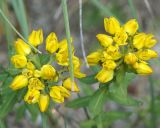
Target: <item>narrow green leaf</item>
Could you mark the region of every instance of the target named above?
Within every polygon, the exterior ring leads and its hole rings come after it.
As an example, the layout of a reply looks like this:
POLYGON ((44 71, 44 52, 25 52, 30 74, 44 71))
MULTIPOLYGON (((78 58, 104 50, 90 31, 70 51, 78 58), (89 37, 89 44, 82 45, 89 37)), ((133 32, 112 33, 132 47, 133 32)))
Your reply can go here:
POLYGON ((11 92, 9 96, 6 96, 5 102, 0 106, 0 111, 1 109, 0 114, 0 118, 4 118, 8 113, 9 111, 10 113, 10 111, 14 106, 17 101, 17 99, 16 101, 17 96, 16 92, 12 92, 12 94, 11 92))
POLYGON ((74 108, 75 109, 88 106, 89 102, 91 98, 91 96, 84 96, 86 97, 81 97, 72 101, 70 101, 66 103, 66 107, 74 108))
POLYGON ((84 83, 87 84, 93 84, 98 82, 96 78, 95 80, 95 76, 97 74, 92 75, 79 79, 79 81, 84 83))
POLYGON ((82 122, 81 121, 80 127, 83 128, 96 128, 92 126, 96 126, 96 124, 95 120, 87 120, 82 122))
POLYGON ((89 109, 92 113, 93 115, 97 115, 98 114, 103 110, 103 106, 105 102, 105 100, 107 97, 106 98, 107 94, 107 86, 103 86, 105 87, 102 87, 94 93, 91 99, 90 100, 89 105, 89 109))

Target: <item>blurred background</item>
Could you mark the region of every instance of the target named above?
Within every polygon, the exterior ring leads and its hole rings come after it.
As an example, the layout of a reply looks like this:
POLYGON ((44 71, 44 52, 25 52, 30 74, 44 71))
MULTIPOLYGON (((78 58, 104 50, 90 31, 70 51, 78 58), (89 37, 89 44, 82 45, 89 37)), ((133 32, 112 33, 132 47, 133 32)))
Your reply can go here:
MULTIPOLYGON (((96 34, 101 33, 105 33, 104 29, 103 22, 104 17, 114 16, 118 18, 121 23, 124 23, 128 20, 132 18, 137 18, 140 26, 141 30, 147 33, 153 33, 159 41, 160 37, 160 0, 82 0, 82 13, 83 11, 82 17, 83 27, 84 43, 86 55, 95 50, 99 45, 96 39, 96 34)), ((63 13, 60 0, 0 0, 0 7, 13 25, 17 28, 18 31, 25 37, 34 29, 42 28, 44 32, 44 38, 51 32, 55 32, 60 40, 65 37, 65 31, 64 24, 63 13)), ((151 78, 154 82, 154 88, 150 88, 148 80, 148 77, 140 76, 136 77, 128 88, 129 94, 143 102, 142 106, 136 107, 126 107, 115 103, 111 101, 107 102, 104 109, 107 111, 114 110, 124 111, 122 110, 133 112, 129 117, 117 117, 108 123, 109 128, 153 128, 151 124, 154 119, 156 121, 157 127, 160 126, 160 108, 159 110, 160 102, 160 63, 159 59, 152 61, 152 66, 154 69, 154 74, 151 78), (154 97, 155 101, 151 103, 151 98, 154 97)), ((81 123, 85 121, 87 118, 82 108, 73 110, 74 109, 67 108, 63 105, 59 106, 55 106, 59 109, 53 109, 49 122, 55 128, 63 128, 65 123, 67 123, 68 128, 79 128, 81 123)), ((13 44, 18 36, 11 28, 5 20, 0 16, 0 63, 5 67, 9 64, 9 60, 7 58, 13 54, 13 44)), ((15 109, 9 113, 5 120, 8 128, 39 128, 40 126, 41 119, 38 115, 35 119, 30 119, 30 114, 26 111, 22 113, 19 108, 15 106, 15 109)), ((71 35, 72 35, 75 48, 76 49, 75 54, 83 60, 82 51, 80 41, 79 14, 79 0, 68 0, 68 8, 70 24, 71 35)), ((88 90, 88 94, 90 89, 97 88, 95 84, 91 87, 85 87, 85 85, 79 85, 82 89, 81 95, 83 96, 86 93, 82 90, 88 90)), ((86 67, 84 63, 82 70, 86 73, 90 73, 86 67)), ((159 44, 155 48, 159 53, 159 44)), ((70 100, 75 98, 78 96, 74 95, 70 100)))

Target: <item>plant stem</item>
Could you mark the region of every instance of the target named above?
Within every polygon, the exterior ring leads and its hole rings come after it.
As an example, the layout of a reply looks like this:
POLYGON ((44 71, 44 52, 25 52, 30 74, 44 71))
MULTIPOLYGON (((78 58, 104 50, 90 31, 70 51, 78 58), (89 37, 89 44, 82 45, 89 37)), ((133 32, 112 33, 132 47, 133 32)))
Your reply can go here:
POLYGON ((3 12, 1 8, 0 9, 0 13, 4 19, 10 26, 17 34, 20 38, 24 40, 25 44, 26 43, 36 51, 41 54, 41 51, 40 51, 27 41, 17 30, 13 25, 8 19, 3 12))
POLYGON ((152 128, 156 128, 156 121, 157 119, 155 109, 155 102, 154 89, 154 84, 153 77, 151 76, 148 77, 150 89, 150 99, 151 97, 150 106, 151 114, 152 118, 151 116, 151 122, 152 128))
MULTIPOLYGON (((73 84, 74 80, 74 70, 72 56, 72 50, 71 39, 70 32, 69 21, 68 16, 67 5, 66 0, 62 0, 62 5, 63 11, 64 21, 66 33, 67 39, 68 48, 69 60, 69 64, 70 74, 70 78, 73 84)), ((72 90, 74 90, 74 86, 72 86, 72 90)))
POLYGON ((42 128, 47 128, 47 118, 45 114, 46 113, 41 113, 42 119, 42 128))

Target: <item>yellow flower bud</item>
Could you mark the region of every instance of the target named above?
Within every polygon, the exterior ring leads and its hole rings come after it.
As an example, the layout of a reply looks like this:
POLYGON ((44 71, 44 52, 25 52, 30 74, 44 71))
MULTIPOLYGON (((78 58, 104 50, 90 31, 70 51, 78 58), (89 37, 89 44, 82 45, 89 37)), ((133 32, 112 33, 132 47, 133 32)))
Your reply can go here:
POLYGON ((133 46, 138 49, 142 49, 144 47, 146 38, 146 34, 144 33, 138 33, 138 34, 134 36, 133 41, 133 46))
POLYGON ((145 44, 145 48, 152 48, 157 42, 157 40, 152 37, 155 37, 151 34, 147 34, 146 37, 145 44))
POLYGON ((40 94, 39 101, 38 100, 39 107, 41 112, 45 112, 47 110, 49 103, 49 96, 46 94, 40 94))
POLYGON ((131 64, 131 65, 136 63, 138 59, 134 53, 128 53, 126 56, 125 54, 124 61, 126 64, 131 64))
POLYGON ((52 53, 56 52, 59 46, 57 37, 55 33, 53 32, 49 34, 46 40, 46 50, 51 53, 52 53))
POLYGON ((98 51, 94 52, 90 54, 87 56, 87 60, 89 65, 94 65, 98 64, 101 58, 102 54, 102 52, 101 51, 98 51))
POLYGON ((127 41, 128 36, 126 32, 125 32, 123 28, 122 28, 117 32, 115 33, 115 37, 113 39, 116 43, 118 45, 126 45, 127 44, 126 40, 127 41))
POLYGON ((112 60, 106 60, 102 65, 104 69, 109 70, 114 70, 116 67, 116 63, 112 60))
POLYGON ((29 88, 30 89, 43 90, 45 86, 44 85, 38 78, 33 78, 29 79, 28 89, 29 88))
POLYGON ((79 89, 76 83, 77 82, 72 82, 70 78, 68 78, 64 80, 63 83, 63 87, 71 91, 78 92, 79 92, 79 89))
POLYGON ((80 67, 81 63, 79 58, 75 56, 73 56, 73 62, 74 72, 74 76, 77 78, 81 78, 86 76, 86 74, 80 72, 80 67))
POLYGON ((62 103, 64 102, 64 98, 66 98, 70 96, 70 94, 68 90, 61 86, 55 86, 51 87, 50 91, 50 95, 53 99, 55 102, 62 103))
POLYGON ((112 70, 107 70, 103 68, 95 77, 97 79, 98 79, 99 82, 104 83, 105 83, 113 79, 114 71, 112 70))
POLYGON ((97 34, 97 36, 96 36, 100 43, 103 47, 107 47, 111 45, 113 41, 112 37, 104 34, 97 34))
POLYGON ((62 66, 68 66, 69 65, 68 60, 68 53, 64 52, 60 52, 56 53, 56 59, 58 64, 62 66))
POLYGON ((41 77, 41 71, 37 70, 35 70, 34 73, 34 77, 38 77, 36 78, 41 77))
POLYGON ((136 20, 137 19, 132 19, 128 21, 124 26, 124 30, 130 35, 134 35, 138 29, 138 24, 136 20))
POLYGON ((35 68, 35 67, 32 62, 27 62, 26 68, 30 70, 34 70, 35 68))
POLYGON ((153 50, 147 49, 139 51, 136 53, 136 54, 139 59, 142 60, 149 60, 153 58, 157 58, 158 57, 158 53, 153 50))
POLYGON ((39 100, 40 95, 40 91, 39 91, 35 89, 28 89, 28 90, 24 98, 24 101, 28 103, 29 104, 33 104, 38 102, 39 100))
POLYGON ((11 61, 16 68, 24 68, 26 66, 27 62, 27 58, 23 55, 15 55, 11 57, 11 61))
POLYGON ((40 29, 36 31, 34 29, 32 32, 29 36, 28 41, 29 39, 29 43, 30 43, 34 46, 36 47, 37 46, 43 43, 43 33, 42 29, 40 29))
POLYGON ((151 67, 148 66, 147 63, 142 62, 140 63, 135 63, 133 66, 138 74, 144 75, 148 75, 152 73, 153 72, 151 67))
POLYGON ((26 55, 30 54, 31 50, 31 49, 28 44, 27 44, 21 39, 17 39, 17 41, 15 43, 15 48, 17 53, 22 55, 26 55))
POLYGON ((34 77, 32 76, 34 75, 32 70, 27 69, 23 69, 22 72, 22 74, 28 78, 34 77))
POLYGON ((17 90, 22 88, 26 86, 27 86, 28 82, 28 78, 26 76, 22 75, 19 75, 15 77, 12 82, 10 86, 11 89, 12 87, 12 90, 17 90))
POLYGON ((52 66, 48 64, 44 65, 41 67, 41 77, 44 79, 53 80, 56 75, 56 71, 53 66, 52 66))
POLYGON ((109 17, 111 18, 105 18, 104 21, 104 27, 106 31, 107 32, 111 34, 114 34, 120 30, 120 25, 119 21, 115 18, 113 17, 109 17))

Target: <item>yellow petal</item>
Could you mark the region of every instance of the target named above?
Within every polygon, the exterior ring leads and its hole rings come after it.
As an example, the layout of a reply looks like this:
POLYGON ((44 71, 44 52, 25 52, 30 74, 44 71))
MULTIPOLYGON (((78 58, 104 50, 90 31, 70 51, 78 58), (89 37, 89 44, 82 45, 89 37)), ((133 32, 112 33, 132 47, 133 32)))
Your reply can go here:
POLYGON ((67 79, 63 81, 63 87, 71 91, 79 92, 79 89, 76 83, 77 82, 72 82, 70 78, 67 78, 67 79))
POLYGON ((112 37, 104 34, 97 34, 97 36, 96 36, 100 43, 103 47, 107 47, 111 45, 113 41, 112 37))
POLYGON ((15 48, 17 53, 22 55, 26 55, 30 54, 31 50, 31 49, 28 44, 27 44, 21 39, 17 39, 17 41, 15 43, 15 48))
POLYGON ((12 90, 17 90, 27 86, 28 82, 28 78, 26 76, 22 75, 19 75, 15 77, 12 82, 10 86, 10 88, 14 89, 12 90))
POLYGON ((130 35, 133 35, 137 32, 138 28, 138 24, 136 20, 137 19, 133 19, 129 20, 124 26, 124 30, 130 35))
POLYGON ((51 53, 52 53, 56 52, 59 46, 57 37, 55 33, 53 32, 49 34, 46 40, 46 50, 51 53))
POLYGON ((144 47, 146 38, 146 34, 144 33, 138 33, 138 34, 134 36, 133 40, 133 44, 135 48, 140 49, 142 49, 144 47))
POLYGON ((126 56, 125 54, 124 61, 126 64, 131 64, 131 65, 136 63, 138 59, 134 53, 128 53, 126 56))
POLYGON ((39 107, 41 112, 45 112, 47 110, 49 103, 49 96, 46 94, 41 94, 39 98, 39 103, 38 101, 39 107))
POLYGON ((24 68, 26 66, 27 62, 27 58, 23 55, 15 55, 11 57, 11 61, 16 68, 24 68))
POLYGON ((113 60, 106 60, 102 65, 104 69, 109 70, 114 70, 115 69, 117 65, 116 64, 113 60))
POLYGON ((99 82, 104 83, 108 82, 113 79, 114 72, 115 71, 111 70, 102 69, 96 76, 95 78, 98 79, 99 82))
POLYGON ((37 46, 43 43, 43 33, 42 29, 40 29, 36 31, 34 29, 32 32, 29 36, 28 41, 29 39, 29 43, 36 47, 37 46))
POLYGON ((56 71, 52 65, 46 64, 47 65, 43 65, 41 68, 41 77, 44 79, 53 80, 56 74, 56 71))
POLYGON ((107 32, 111 34, 114 34, 120 30, 120 25, 119 21, 115 18, 113 17, 109 17, 111 18, 105 18, 104 21, 104 27, 106 31, 107 32))

